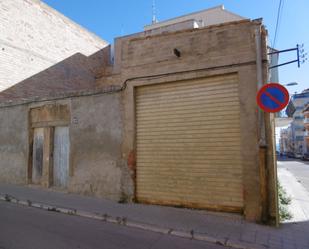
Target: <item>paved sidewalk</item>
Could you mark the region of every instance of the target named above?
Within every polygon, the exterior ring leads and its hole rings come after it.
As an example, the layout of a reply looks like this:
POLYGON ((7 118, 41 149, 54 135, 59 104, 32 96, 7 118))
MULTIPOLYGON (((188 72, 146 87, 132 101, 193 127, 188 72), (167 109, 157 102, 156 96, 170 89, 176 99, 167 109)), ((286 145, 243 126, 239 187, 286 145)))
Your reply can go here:
POLYGON ((221 244, 235 248, 258 248, 291 249, 309 249, 309 221, 283 224, 280 228, 276 228, 249 223, 243 220, 241 216, 228 214, 177 208, 137 204, 121 204, 106 200, 53 191, 34 187, 19 186, 4 184, 0 184, 0 195, 4 201, 4 195, 6 200, 24 205, 35 207, 93 218, 111 222, 115 222, 120 224, 152 231, 171 234, 177 236, 207 241, 221 244))
POLYGON ((280 181, 281 184, 287 193, 291 198, 291 204, 288 208, 293 217, 292 217, 291 221, 296 222, 309 221, 309 193, 295 177, 291 172, 284 168, 278 168, 278 177, 280 181))

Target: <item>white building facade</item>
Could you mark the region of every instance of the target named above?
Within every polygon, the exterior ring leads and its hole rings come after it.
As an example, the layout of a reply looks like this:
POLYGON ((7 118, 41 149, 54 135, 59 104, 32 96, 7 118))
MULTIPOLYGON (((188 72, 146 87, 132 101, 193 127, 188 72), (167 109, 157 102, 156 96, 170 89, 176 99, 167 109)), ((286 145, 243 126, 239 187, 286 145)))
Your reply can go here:
MULTIPOLYGON (((302 93, 292 95, 287 111, 288 116, 294 118, 289 127, 290 132, 288 133, 289 147, 289 152, 293 154, 297 157, 304 157, 305 154, 309 153, 308 148, 307 140, 305 139, 306 135, 305 122, 304 124, 305 118, 303 110, 309 103, 309 89, 305 89, 302 93)), ((280 138, 283 139, 283 137, 280 138)))

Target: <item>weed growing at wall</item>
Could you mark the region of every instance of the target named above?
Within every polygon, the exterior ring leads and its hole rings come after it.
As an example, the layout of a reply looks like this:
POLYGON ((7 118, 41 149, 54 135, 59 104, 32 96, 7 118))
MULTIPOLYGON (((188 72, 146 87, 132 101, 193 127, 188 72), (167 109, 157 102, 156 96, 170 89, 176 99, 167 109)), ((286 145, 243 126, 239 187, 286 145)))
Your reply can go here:
POLYGON ((292 218, 292 214, 289 212, 288 207, 291 203, 291 197, 289 196, 288 195, 280 183, 281 182, 278 182, 278 186, 279 204, 279 214, 281 223, 283 221, 289 220, 292 218))

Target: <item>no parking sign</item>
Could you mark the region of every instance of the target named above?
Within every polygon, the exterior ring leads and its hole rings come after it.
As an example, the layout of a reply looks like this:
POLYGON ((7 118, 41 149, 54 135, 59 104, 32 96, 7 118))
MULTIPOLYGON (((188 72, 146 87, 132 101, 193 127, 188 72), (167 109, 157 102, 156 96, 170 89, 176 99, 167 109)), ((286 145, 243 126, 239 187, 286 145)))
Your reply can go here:
POLYGON ((260 108, 266 112, 274 113, 279 111, 285 108, 289 101, 289 94, 286 88, 283 86, 277 83, 270 83, 265 85, 259 90, 259 91, 257 95, 257 102, 260 108))

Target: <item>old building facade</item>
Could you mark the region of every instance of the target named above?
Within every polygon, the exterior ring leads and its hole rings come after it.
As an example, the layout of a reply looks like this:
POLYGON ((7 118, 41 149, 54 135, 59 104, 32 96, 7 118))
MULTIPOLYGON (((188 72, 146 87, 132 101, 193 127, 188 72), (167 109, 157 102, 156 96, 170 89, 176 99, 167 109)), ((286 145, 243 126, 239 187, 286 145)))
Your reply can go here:
POLYGON ((288 149, 285 153, 299 158, 303 158, 309 153, 307 140, 306 137, 306 119, 304 110, 309 102, 309 90, 307 89, 299 93, 292 96, 287 108, 286 112, 288 116, 294 118, 288 128, 289 132, 290 131, 287 139, 288 143, 288 149))
POLYGON ((304 116, 304 124, 305 132, 304 136, 306 147, 306 151, 304 155, 305 160, 306 159, 309 159, 309 103, 307 103, 303 110, 304 116))
POLYGON ((156 34, 145 32, 115 39, 114 60, 110 60, 111 50, 109 46, 89 57, 78 55, 78 60, 65 61, 28 79, 0 94, 0 118, 5 121, 0 123, 0 181, 23 184, 38 184, 47 187, 64 188, 71 192, 98 196, 118 201, 134 201, 154 204, 179 206, 240 213, 244 215, 246 219, 259 222, 274 222, 277 216, 276 169, 274 157, 273 122, 270 115, 259 111, 254 98, 260 86, 268 80, 267 33, 260 20, 241 20, 195 29, 187 29, 156 34), (70 74, 64 73, 62 65, 69 68, 70 74), (75 88, 82 83, 88 90, 75 88), (25 93, 24 88, 32 87, 33 91, 25 93), (57 84, 47 84, 52 80, 57 78, 57 84))
POLYGON ((144 31, 155 33, 160 33, 164 32, 181 30, 191 28, 199 28, 235 21, 245 20, 246 18, 231 12, 225 9, 223 5, 220 5, 215 7, 188 14, 178 17, 163 21, 157 22, 155 15, 152 24, 144 26, 144 31))

